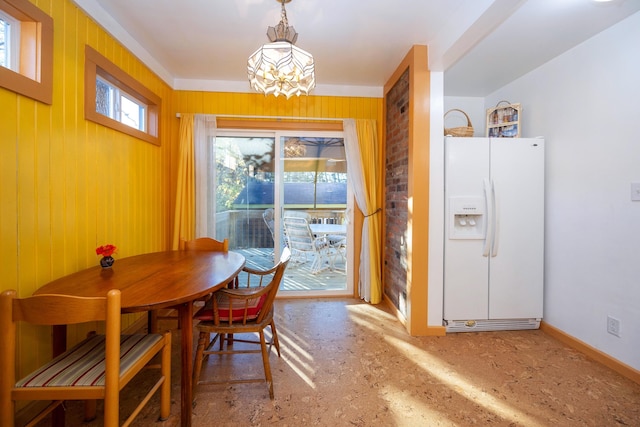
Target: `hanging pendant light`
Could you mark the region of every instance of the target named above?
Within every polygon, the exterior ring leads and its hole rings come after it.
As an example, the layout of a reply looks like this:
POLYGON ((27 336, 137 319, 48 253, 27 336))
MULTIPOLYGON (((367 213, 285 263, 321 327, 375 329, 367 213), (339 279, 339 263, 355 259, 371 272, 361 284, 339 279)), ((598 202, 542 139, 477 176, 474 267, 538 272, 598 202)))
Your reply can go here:
POLYGON ((289 158, 304 157, 306 154, 306 147, 299 139, 294 137, 295 138, 288 138, 285 140, 284 149, 285 158, 289 158))
POLYGON ((278 96, 282 94, 288 99, 293 95, 298 96, 302 94, 308 95, 315 86, 314 60, 312 55, 294 45, 298 35, 293 26, 289 26, 286 13, 285 4, 292 0, 277 0, 281 5, 281 21, 274 27, 268 27, 267 36, 271 42, 262 46, 251 55, 248 60, 248 77, 252 88, 266 95, 271 94, 278 96))

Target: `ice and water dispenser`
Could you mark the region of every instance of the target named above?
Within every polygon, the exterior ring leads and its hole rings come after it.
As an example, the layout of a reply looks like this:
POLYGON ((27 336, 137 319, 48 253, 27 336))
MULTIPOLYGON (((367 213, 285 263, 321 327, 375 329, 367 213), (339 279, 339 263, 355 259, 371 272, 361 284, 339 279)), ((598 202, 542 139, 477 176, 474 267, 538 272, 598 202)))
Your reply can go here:
POLYGON ((484 239, 486 219, 485 210, 485 199, 481 197, 451 197, 449 200, 449 239, 484 239))

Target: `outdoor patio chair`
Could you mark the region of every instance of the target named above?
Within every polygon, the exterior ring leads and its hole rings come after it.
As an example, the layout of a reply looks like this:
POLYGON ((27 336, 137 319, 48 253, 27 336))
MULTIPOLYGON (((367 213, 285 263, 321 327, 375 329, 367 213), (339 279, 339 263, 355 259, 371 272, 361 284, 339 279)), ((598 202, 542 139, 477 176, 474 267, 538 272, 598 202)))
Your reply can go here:
MULTIPOLYGON (((263 213, 263 219, 271 234, 272 238, 275 244, 276 239, 274 210, 273 208, 267 208, 263 213)), ((280 234, 280 248, 283 248, 287 246, 286 240, 284 234, 280 234)))
POLYGON ((340 261, 345 264, 344 270, 346 270, 347 237, 344 235, 327 235, 326 237, 328 241, 329 246, 329 250, 330 264, 332 269, 343 270, 341 267, 338 267, 340 261))
POLYGON ((307 219, 300 217, 291 217, 285 216, 283 219, 284 227, 292 257, 292 263, 299 264, 308 262, 311 256, 311 273, 316 274, 325 269, 330 267, 329 249, 330 249, 328 240, 323 236, 315 237, 310 228, 307 219))
POLYGON ((274 230, 275 226, 274 209, 272 208, 267 208, 263 213, 263 219, 271 234, 274 242, 276 241, 275 236, 275 232, 274 230))
POLYGON ((233 288, 224 288, 214 293, 209 303, 195 314, 195 318, 200 321, 196 326, 199 332, 198 344, 194 363, 193 378, 194 391, 199 384, 221 384, 234 383, 267 382, 270 398, 274 399, 273 384, 269 360, 269 352, 274 345, 280 358, 280 349, 274 321, 274 311, 273 304, 287 265, 291 255, 289 249, 285 248, 278 264, 268 270, 256 270, 245 266, 237 279, 233 288), (200 380, 203 360, 214 354, 236 354, 238 353, 261 353, 264 371, 264 378, 249 378, 222 380, 200 380), (255 334, 259 334, 259 340, 238 338, 238 334, 255 334), (238 343, 259 344, 261 349, 253 349, 235 345, 238 343), (267 342, 264 331, 268 325, 271 330, 271 339, 267 342), (211 350, 219 339, 220 350, 211 350), (224 346, 225 337, 229 337, 226 350, 224 346))

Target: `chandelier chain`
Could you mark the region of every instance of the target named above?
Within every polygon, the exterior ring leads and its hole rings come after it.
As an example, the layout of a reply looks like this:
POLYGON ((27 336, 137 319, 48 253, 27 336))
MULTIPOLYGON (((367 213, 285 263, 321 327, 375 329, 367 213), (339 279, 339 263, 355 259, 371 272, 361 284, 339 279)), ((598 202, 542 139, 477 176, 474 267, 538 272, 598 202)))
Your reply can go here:
POLYGON ((285 3, 283 0, 281 3, 281 22, 284 24, 285 28, 288 27, 288 21, 286 12, 285 3))

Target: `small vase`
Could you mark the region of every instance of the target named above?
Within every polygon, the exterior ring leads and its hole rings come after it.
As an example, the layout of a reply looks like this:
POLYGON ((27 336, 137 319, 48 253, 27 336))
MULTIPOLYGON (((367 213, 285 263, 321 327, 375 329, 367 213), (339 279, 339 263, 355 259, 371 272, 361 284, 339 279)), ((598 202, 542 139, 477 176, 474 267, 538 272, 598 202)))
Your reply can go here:
POLYGON ((111 268, 115 260, 112 256, 105 256, 100 260, 100 264, 102 268, 111 268))

